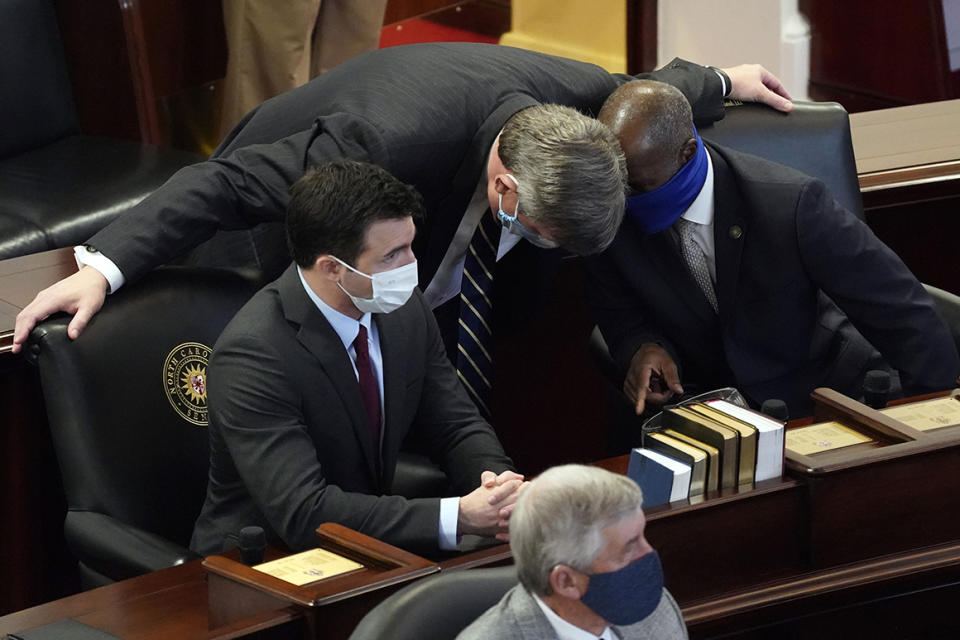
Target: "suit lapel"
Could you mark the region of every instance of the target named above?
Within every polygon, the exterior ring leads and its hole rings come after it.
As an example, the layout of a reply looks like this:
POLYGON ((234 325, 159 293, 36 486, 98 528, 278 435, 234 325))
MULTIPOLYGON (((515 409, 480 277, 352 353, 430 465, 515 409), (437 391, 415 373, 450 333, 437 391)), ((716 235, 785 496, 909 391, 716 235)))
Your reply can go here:
POLYGON ((710 152, 714 171, 714 223, 715 263, 717 278, 716 290, 721 318, 728 321, 735 305, 741 258, 745 234, 747 233, 747 220, 743 214, 745 207, 740 195, 735 178, 725 160, 711 148, 710 152))
POLYGON ((376 452, 369 436, 368 419, 353 366, 340 338, 307 295, 304 290, 295 266, 291 265, 278 281, 278 290, 286 319, 299 325, 298 340, 315 357, 339 395, 350 417, 355 436, 367 462, 367 468, 372 486, 379 486, 376 452))

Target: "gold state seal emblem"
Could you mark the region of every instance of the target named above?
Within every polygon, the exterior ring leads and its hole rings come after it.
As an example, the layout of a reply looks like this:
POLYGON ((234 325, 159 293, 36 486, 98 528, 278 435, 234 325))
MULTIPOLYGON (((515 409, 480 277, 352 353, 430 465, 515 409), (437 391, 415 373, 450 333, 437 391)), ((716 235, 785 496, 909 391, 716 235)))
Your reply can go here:
POLYGON ((163 382, 167 397, 171 405, 182 418, 195 425, 208 426, 206 394, 207 388, 206 372, 211 348, 199 343, 189 342, 178 345, 168 355, 163 366, 163 382))

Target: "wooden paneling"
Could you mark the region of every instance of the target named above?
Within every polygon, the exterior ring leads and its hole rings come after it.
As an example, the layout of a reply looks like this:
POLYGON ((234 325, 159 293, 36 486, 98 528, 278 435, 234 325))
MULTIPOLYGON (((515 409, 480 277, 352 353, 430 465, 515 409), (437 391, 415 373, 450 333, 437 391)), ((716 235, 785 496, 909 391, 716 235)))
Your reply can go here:
POLYGON ((853 112, 960 97, 960 72, 950 72, 943 21, 941 0, 843 0, 800 0, 799 9, 810 22, 811 36, 809 95, 816 100, 835 100, 853 112))
POLYGON ((657 66, 658 21, 657 0, 627 0, 627 72, 632 75, 653 70, 657 66))

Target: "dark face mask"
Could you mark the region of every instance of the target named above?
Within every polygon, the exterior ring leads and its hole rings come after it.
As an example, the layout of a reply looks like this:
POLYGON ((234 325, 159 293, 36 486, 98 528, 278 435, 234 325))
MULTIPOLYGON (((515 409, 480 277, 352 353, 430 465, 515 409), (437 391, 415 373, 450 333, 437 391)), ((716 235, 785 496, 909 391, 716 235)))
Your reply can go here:
POLYGON ((591 574, 587 590, 580 600, 589 608, 608 622, 615 625, 629 625, 641 621, 654 611, 661 600, 664 580, 661 563, 656 552, 651 551, 619 570, 611 572, 591 574))

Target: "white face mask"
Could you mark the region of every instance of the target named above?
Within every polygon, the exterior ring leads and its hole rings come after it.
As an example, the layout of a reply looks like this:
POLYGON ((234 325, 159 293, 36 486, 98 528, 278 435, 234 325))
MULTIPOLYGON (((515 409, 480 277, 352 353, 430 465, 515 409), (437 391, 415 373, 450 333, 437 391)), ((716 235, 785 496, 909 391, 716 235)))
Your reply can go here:
POLYGON ((362 298, 351 294, 338 282, 337 284, 351 300, 358 310, 364 313, 389 313, 404 305, 409 299, 418 283, 418 273, 416 260, 406 265, 390 270, 369 275, 361 272, 338 258, 331 256, 349 270, 372 281, 372 298, 362 298))

